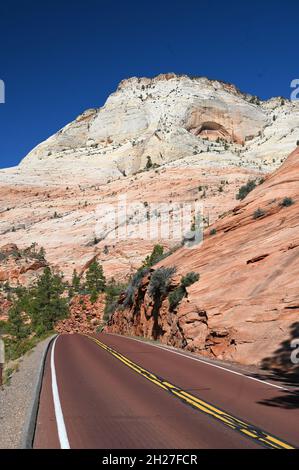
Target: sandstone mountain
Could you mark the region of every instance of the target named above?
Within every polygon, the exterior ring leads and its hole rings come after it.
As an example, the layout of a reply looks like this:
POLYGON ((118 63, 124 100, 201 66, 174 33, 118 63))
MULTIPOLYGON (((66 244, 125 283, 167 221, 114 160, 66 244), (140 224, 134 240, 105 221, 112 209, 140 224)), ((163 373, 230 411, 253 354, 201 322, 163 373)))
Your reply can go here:
MULTIPOLYGON (((280 342, 289 340, 290 330, 298 315, 298 272, 296 260, 298 248, 298 150, 279 168, 299 140, 299 104, 278 97, 265 102, 239 91, 232 85, 213 80, 167 74, 152 78, 133 78, 123 81, 102 108, 89 110, 31 151, 18 167, 0 171, 0 225, 1 245, 5 245, 0 264, 0 283, 28 283, 44 268, 43 259, 33 259, 27 249, 35 243, 45 248, 47 262, 70 278, 74 268, 81 274, 95 257, 102 263, 107 278, 128 279, 157 242, 170 249, 178 242, 164 237, 152 238, 141 237, 114 239, 103 232, 105 213, 98 209, 107 204, 107 209, 117 207, 120 197, 126 196, 128 204, 140 203, 145 209, 160 203, 202 203, 206 230, 204 244, 194 249, 181 248, 161 263, 167 266, 177 265, 177 274, 170 288, 174 289, 183 274, 192 271, 200 273, 200 280, 188 288, 188 297, 182 300, 176 311, 169 311, 168 299, 164 300, 157 318, 153 319, 151 301, 147 292, 149 277, 145 278, 141 287, 142 305, 114 314, 109 330, 155 337, 157 324, 161 341, 214 357, 248 363, 256 363, 271 355, 280 342), (262 177, 266 179, 239 205, 236 200, 238 189, 250 179, 260 181, 262 177), (290 198, 294 205, 283 204, 284 198, 290 198)), ((88 330, 101 322, 103 312, 102 299, 98 310, 85 305, 85 300, 78 298, 72 306, 71 317, 58 327, 61 331, 88 330)), ((7 300, 2 296, 1 310, 7 309, 7 300)), ((134 228, 134 221, 128 218, 128 231, 134 228)))
POLYGON ((40 176, 44 183, 65 185, 65 181, 77 177, 81 184, 93 181, 97 184, 134 174, 145 167, 149 156, 154 164, 164 165, 172 161, 195 155, 196 164, 225 167, 231 165, 269 170, 279 166, 282 160, 290 153, 299 137, 299 103, 278 98, 263 102, 257 98, 240 92, 232 85, 205 78, 195 78, 170 74, 163 74, 152 79, 146 78, 132 78, 121 82, 116 92, 109 97, 103 107, 86 111, 51 137, 31 151, 17 168, 2 172, 0 180, 33 183, 40 183, 40 176))
POLYGON ((240 186, 250 179, 256 179, 278 167, 299 139, 299 104, 277 98, 264 102, 238 91, 234 86, 213 80, 168 74, 152 78, 133 78, 123 81, 102 108, 87 111, 36 148, 16 168, 0 171, 0 234, 2 243, 15 243, 23 249, 35 242, 44 247, 50 264, 64 271, 68 279, 75 267, 81 273, 95 256, 103 264, 106 276, 122 279, 128 277, 151 250, 154 244, 160 242, 166 247, 172 247, 176 242, 164 238, 152 239, 141 238, 114 240, 99 234, 97 228, 103 225, 103 214, 97 210, 102 204, 117 205, 120 196, 126 195, 129 204, 138 202, 147 207, 154 203, 189 202, 202 202, 207 226, 236 205, 235 196, 240 186))
POLYGON ((187 289, 188 294, 174 311, 170 311, 168 297, 164 298, 158 314, 154 310, 154 303, 149 293, 148 287, 152 273, 144 278, 135 294, 134 306, 130 309, 117 311, 112 318, 108 330, 119 333, 157 337, 164 343, 181 347, 209 356, 249 364, 263 364, 282 367, 290 371, 292 367, 290 342, 298 336, 299 290, 299 148, 297 148, 280 168, 272 174, 227 215, 218 221, 206 232, 203 244, 193 249, 182 248, 161 262, 155 268, 177 266, 177 274, 170 286, 170 291, 176 287, 181 276, 192 271, 200 273, 200 279, 187 289))

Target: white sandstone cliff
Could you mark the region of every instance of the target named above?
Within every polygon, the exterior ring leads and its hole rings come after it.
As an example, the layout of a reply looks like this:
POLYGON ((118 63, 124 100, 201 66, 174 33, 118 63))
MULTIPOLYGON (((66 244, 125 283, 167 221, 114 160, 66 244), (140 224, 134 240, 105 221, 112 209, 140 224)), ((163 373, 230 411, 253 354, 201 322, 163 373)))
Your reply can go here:
POLYGON ((145 168, 149 156, 153 164, 166 165, 170 162, 187 158, 187 163, 203 167, 208 166, 219 167, 238 166, 270 171, 278 167, 295 146, 299 136, 299 104, 278 98, 260 103, 256 98, 239 92, 234 86, 205 78, 193 78, 171 74, 166 74, 152 78, 132 78, 122 81, 115 93, 111 94, 102 108, 87 110, 74 121, 40 144, 28 154, 17 168, 0 172, 0 181, 14 180, 18 182, 26 180, 29 184, 41 178, 49 184, 59 184, 77 177, 83 182, 94 182, 101 183, 131 175, 145 168))

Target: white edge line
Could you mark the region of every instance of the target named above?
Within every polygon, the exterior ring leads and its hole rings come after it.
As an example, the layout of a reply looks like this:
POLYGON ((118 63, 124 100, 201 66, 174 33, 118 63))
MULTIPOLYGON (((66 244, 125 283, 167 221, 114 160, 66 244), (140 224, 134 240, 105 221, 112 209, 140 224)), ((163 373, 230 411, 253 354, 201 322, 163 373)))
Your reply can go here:
MULTIPOLYGON (((291 390, 285 387, 279 386, 270 382, 246 375, 236 371, 231 370, 227 368, 209 362, 204 360, 197 357, 192 357, 180 352, 161 345, 154 344, 150 342, 145 341, 127 336, 121 335, 115 335, 135 341, 150 345, 157 348, 164 350, 164 351, 176 354, 188 359, 203 363, 203 364, 220 369, 233 374, 258 382, 262 383, 269 386, 290 392, 291 390)), ((114 334, 108 333, 104 333, 109 335, 109 334, 113 336, 114 334)))
POLYGON ((54 341, 51 352, 51 368, 52 390, 53 398, 55 413, 57 428, 60 445, 61 449, 70 449, 70 446, 68 438, 65 424, 61 405, 58 388, 56 376, 55 363, 54 359, 55 349, 56 342, 59 336, 57 336, 54 341))

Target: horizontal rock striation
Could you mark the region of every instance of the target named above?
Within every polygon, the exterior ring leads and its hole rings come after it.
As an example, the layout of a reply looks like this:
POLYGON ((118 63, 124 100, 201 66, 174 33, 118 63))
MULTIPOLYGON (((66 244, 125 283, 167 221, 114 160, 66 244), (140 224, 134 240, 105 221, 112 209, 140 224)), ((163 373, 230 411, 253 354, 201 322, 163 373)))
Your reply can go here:
MULTIPOLYGON (((176 311, 170 312, 167 298, 163 300, 157 320, 160 342, 185 348, 207 356, 249 364, 266 364, 292 370, 291 353, 291 341, 299 337, 299 264, 299 148, 289 156, 284 165, 253 191, 235 208, 213 225, 213 234, 207 231, 203 245, 193 249, 181 248, 157 266, 177 266, 178 275, 193 271, 200 273, 200 280, 188 288, 188 297, 183 299, 176 311), (258 210, 263 210, 263 217, 255 217, 258 210)), ((144 279, 141 289, 142 302, 139 307, 117 312, 113 315, 108 331, 154 337, 152 306, 147 297, 148 280, 144 279)))

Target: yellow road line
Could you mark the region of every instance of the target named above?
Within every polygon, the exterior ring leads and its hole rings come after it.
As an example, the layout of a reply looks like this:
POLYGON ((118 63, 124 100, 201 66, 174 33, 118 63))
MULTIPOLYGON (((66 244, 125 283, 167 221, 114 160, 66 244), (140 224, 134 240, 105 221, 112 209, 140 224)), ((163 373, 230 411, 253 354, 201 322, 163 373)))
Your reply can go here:
POLYGON ((251 424, 245 422, 206 402, 159 377, 135 363, 125 356, 94 337, 84 334, 88 338, 97 344, 101 348, 109 353, 128 367, 144 377, 146 379, 175 396, 185 403, 223 423, 226 426, 258 442, 268 448, 285 449, 294 449, 294 447, 289 444, 251 424))

